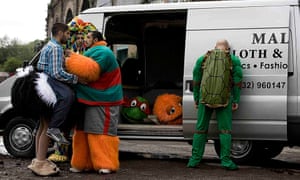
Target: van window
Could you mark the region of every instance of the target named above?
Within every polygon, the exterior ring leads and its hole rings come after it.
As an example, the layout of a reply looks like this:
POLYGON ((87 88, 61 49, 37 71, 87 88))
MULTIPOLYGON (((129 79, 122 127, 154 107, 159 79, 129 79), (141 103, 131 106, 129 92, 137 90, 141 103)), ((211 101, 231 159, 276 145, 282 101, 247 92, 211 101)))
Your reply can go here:
POLYGON ((134 44, 114 44, 113 43, 112 48, 117 58, 117 60, 121 69, 122 77, 122 83, 125 88, 132 87, 133 87, 137 88, 143 84, 142 72, 143 70, 141 61, 138 57, 137 46, 134 44))
POLYGON ((126 60, 126 59, 131 58, 135 58, 136 60, 138 56, 137 53, 137 46, 134 44, 114 44, 112 47, 113 50, 117 58, 119 65, 122 66, 126 60))

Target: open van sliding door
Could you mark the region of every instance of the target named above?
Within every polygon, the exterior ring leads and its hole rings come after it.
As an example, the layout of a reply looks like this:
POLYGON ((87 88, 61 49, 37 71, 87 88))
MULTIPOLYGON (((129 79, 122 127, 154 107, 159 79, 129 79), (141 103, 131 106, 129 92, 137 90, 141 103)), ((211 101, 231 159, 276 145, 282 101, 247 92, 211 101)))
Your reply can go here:
MULTIPOLYGON (((236 159, 248 158, 254 151, 254 142, 260 140, 287 141, 287 101, 288 55, 289 33, 289 15, 290 7, 282 6, 258 7, 237 7, 233 8, 227 7, 218 8, 192 9, 188 11, 187 23, 184 79, 183 110, 183 129, 185 138, 192 138, 197 118, 197 113, 194 107, 192 88, 192 73, 196 60, 208 50, 213 49, 217 40, 222 39, 227 39, 231 46, 231 52, 238 56, 241 61, 244 75, 239 109, 233 113, 233 139, 237 142, 246 142, 242 149, 236 150, 244 154, 236 154, 236 159)), ((217 123, 216 120, 211 120, 210 125, 209 134, 212 139, 218 139, 217 123)), ((241 148, 240 143, 237 148, 241 148)))

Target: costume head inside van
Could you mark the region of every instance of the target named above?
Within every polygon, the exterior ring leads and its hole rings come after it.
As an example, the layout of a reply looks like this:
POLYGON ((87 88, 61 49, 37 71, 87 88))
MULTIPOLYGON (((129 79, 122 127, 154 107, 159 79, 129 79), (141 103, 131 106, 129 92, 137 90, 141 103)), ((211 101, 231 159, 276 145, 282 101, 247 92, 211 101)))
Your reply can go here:
POLYGON ((174 94, 163 94, 161 95, 160 95, 156 98, 153 109, 153 114, 157 116, 158 122, 159 120, 160 124, 173 125, 181 125, 182 123, 182 97, 179 96, 174 94))
POLYGON ((144 123, 144 119, 150 114, 150 109, 148 100, 142 97, 138 96, 130 99, 129 98, 125 98, 125 103, 123 106, 121 113, 124 118, 130 123, 144 123))

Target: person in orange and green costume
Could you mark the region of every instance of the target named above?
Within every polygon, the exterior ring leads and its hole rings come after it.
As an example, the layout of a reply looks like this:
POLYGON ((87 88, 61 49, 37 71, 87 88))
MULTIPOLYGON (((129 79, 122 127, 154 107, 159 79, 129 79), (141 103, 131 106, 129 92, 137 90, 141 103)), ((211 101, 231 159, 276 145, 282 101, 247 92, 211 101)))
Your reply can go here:
MULTIPOLYGON (((238 105, 240 98, 241 83, 243 74, 241 64, 239 58, 230 54, 232 62, 232 74, 233 86, 231 91, 230 102, 226 107, 212 108, 208 107, 204 104, 200 103, 201 99, 201 88, 200 88, 202 77, 202 63, 205 56, 201 56, 197 61, 193 71, 194 95, 195 106, 198 110, 198 118, 195 131, 193 138, 192 155, 188 162, 187 167, 191 168, 195 167, 199 164, 202 159, 207 139, 207 134, 209 126, 209 122, 212 114, 215 109, 216 113, 216 117, 218 122, 218 128, 220 132, 219 136, 221 149, 220 153, 221 165, 225 168, 229 170, 235 170, 239 168, 230 158, 231 141, 232 119, 232 111, 238 110, 238 105)), ((229 51, 229 45, 227 40, 219 40, 216 44, 215 49, 223 50, 224 51, 229 51)))
POLYGON ((117 127, 120 116, 121 105, 123 104, 123 97, 120 68, 114 55, 110 48, 106 46, 106 44, 101 33, 97 31, 88 32, 86 43, 89 48, 83 55, 92 59, 98 63, 100 72, 97 80, 84 84, 79 84, 74 86, 77 96, 77 101, 85 105, 85 113, 83 122, 78 122, 74 131, 73 140, 73 152, 71 160, 71 166, 70 171, 75 172, 80 172, 88 170, 94 170, 101 174, 106 174, 116 172, 119 168, 118 147, 119 149, 119 139, 117 135, 117 127))

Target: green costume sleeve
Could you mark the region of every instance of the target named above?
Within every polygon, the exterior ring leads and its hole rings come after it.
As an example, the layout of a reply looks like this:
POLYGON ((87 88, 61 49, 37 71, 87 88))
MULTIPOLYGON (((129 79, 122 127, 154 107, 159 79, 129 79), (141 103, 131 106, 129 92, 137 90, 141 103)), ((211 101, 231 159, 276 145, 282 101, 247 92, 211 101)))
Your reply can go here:
POLYGON ((232 69, 233 77, 233 88, 232 92, 233 98, 233 103, 239 103, 240 99, 240 95, 242 82, 243 75, 241 63, 238 57, 233 55, 231 55, 231 57, 233 65, 232 69))
POLYGON ((196 62, 196 63, 193 70, 193 90, 194 100, 197 105, 199 102, 200 96, 199 98, 200 94, 200 87, 202 76, 202 62, 204 58, 204 56, 201 56, 196 62))

